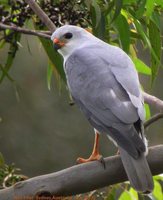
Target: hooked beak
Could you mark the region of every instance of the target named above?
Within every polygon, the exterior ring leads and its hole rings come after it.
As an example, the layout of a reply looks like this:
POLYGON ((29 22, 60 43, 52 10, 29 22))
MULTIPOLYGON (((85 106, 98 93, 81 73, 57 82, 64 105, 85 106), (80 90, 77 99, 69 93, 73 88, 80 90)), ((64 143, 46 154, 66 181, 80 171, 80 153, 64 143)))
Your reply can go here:
POLYGON ((53 41, 53 46, 56 51, 65 45, 65 43, 60 41, 58 38, 55 38, 53 41))

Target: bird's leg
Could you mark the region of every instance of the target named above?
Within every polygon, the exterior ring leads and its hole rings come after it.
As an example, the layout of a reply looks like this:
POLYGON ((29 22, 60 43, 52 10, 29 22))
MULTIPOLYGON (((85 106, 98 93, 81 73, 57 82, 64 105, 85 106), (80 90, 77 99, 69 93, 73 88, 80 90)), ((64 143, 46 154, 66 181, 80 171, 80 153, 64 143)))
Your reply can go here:
POLYGON ((100 155, 99 150, 99 137, 100 135, 96 129, 95 131, 95 138, 93 150, 91 155, 88 159, 80 158, 80 156, 77 160, 77 163, 84 163, 97 160, 103 163, 104 163, 104 161, 102 155, 100 155))

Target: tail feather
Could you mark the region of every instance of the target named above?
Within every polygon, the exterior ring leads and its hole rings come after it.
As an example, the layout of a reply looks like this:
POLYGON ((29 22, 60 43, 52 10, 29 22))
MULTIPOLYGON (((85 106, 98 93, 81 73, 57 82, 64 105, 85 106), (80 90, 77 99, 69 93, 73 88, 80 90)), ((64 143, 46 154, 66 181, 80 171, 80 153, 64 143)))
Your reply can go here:
POLYGON ((139 192, 148 193, 152 192, 154 186, 153 183, 152 175, 150 170, 145 156, 144 153, 142 153, 140 154, 139 158, 136 159, 130 156, 125 150, 120 147, 119 146, 120 155, 127 175, 132 187, 139 192))

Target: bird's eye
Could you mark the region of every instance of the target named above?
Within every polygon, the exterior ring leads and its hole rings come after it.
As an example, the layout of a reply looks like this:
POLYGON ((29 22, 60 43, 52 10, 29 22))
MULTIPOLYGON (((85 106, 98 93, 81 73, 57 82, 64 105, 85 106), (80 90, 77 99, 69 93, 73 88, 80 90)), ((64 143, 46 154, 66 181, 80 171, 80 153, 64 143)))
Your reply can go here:
POLYGON ((67 39, 71 39, 73 36, 73 34, 69 32, 65 34, 64 33, 64 37, 67 39))

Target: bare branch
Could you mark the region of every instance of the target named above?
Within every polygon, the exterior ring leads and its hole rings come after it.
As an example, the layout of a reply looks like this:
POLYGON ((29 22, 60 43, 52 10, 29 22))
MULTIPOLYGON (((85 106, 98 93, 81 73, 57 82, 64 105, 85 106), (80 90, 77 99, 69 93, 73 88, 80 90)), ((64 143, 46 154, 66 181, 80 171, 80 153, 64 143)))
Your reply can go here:
POLYGON ((1 23, 0 24, 0 30, 4 30, 7 29, 22 33, 26 34, 31 35, 42 37, 49 39, 50 39, 50 35, 47 34, 43 32, 34 30, 31 30, 19 27, 12 25, 8 25, 1 23))
POLYGON ((51 32, 54 32, 56 30, 56 26, 54 24, 46 14, 34 0, 25 0, 25 1, 35 13, 36 15, 37 13, 37 15, 47 27, 51 32))
POLYGON ((162 118, 163 118, 163 113, 158 113, 153 116, 148 120, 144 123, 144 128, 147 128, 149 126, 153 123, 162 118))
POLYGON ((143 92, 144 100, 146 103, 152 106, 153 106, 161 112, 163 112, 163 101, 158 98, 147 93, 143 92))
MULTIPOLYGON (((106 166, 105 170, 100 162, 96 161, 88 163, 78 165, 53 173, 45 175, 32 178, 25 181, 20 182, 11 187, 6 189, 0 190, 0 199, 7 200, 12 200, 19 197, 32 197, 42 193, 61 196, 72 195, 83 193, 99 188, 117 183, 119 183, 128 180, 124 170, 121 160, 119 156, 113 156, 105 159, 106 166)), ((158 145, 149 149, 148 162, 153 175, 157 175, 158 174, 163 173, 163 145, 158 145)))

